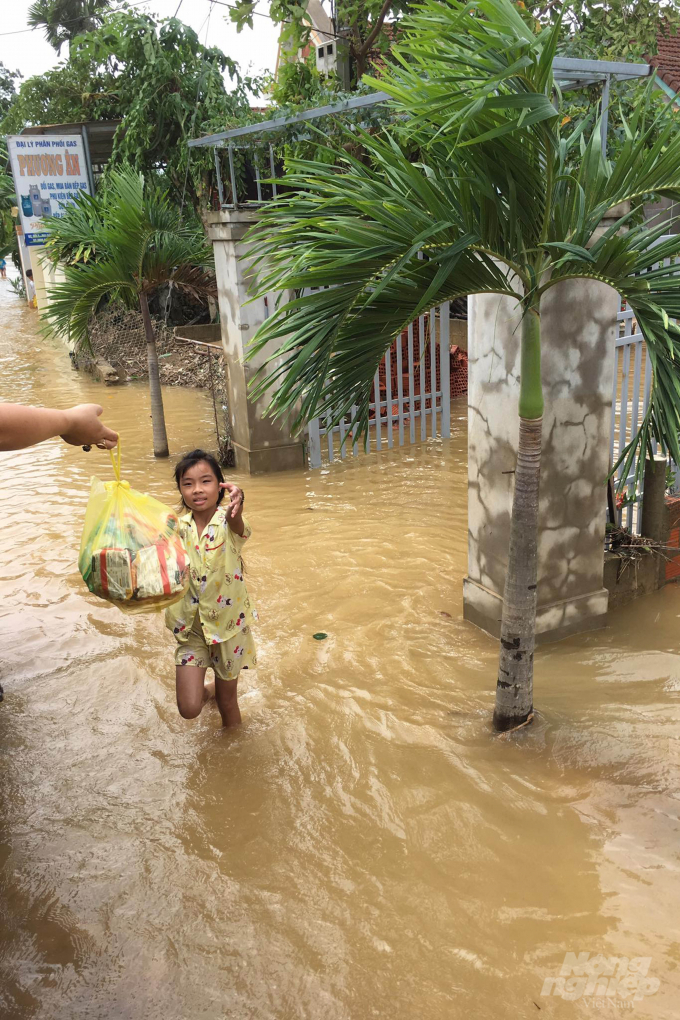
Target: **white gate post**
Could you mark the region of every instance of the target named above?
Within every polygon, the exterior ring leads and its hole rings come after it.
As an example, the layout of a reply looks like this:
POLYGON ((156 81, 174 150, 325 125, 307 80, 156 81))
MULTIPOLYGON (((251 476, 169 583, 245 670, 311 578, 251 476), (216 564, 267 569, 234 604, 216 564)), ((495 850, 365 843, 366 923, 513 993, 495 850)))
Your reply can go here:
MULTIPOLYGON (((580 280, 563 282, 547 292, 542 303, 542 372, 545 400, 539 514, 537 640, 555 639, 605 624, 609 594, 603 585, 606 479, 609 469, 610 437, 615 341, 619 295, 598 282, 580 280)), ((514 471, 517 458, 520 330, 517 304, 510 299, 488 296, 471 298, 469 358, 468 515, 469 556, 468 575, 464 581, 464 617, 495 636, 499 636, 503 589, 507 565, 514 471)))
POLYGON ((269 310, 262 297, 252 302, 249 288, 253 274, 252 264, 248 259, 249 246, 242 238, 257 219, 257 211, 238 209, 209 214, 209 233, 214 249, 223 346, 227 365, 229 406, 233 443, 236 453, 237 469, 253 474, 304 467, 304 448, 301 441, 293 437, 283 423, 264 416, 272 394, 254 400, 247 385, 272 351, 266 349, 250 362, 244 358, 248 343, 269 314, 277 295, 268 295, 269 310))

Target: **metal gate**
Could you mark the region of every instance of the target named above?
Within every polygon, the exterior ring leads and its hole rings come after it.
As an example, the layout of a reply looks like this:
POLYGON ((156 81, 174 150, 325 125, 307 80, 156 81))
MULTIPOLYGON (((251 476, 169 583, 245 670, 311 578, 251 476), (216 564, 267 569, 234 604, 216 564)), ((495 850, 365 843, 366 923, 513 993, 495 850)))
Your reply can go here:
POLYGON ((450 353, 450 304, 446 302, 421 316, 396 338, 375 375, 373 387, 373 400, 369 406, 369 431, 360 443, 350 425, 357 408, 352 408, 352 415, 331 426, 332 416, 310 420, 307 429, 309 468, 320 468, 325 457, 330 462, 373 450, 381 450, 425 440, 429 437, 450 437, 451 368, 450 353))
MULTIPOLYGON (((614 376, 611 417, 610 444, 610 464, 614 464, 637 431, 649 406, 652 378, 652 369, 647 355, 645 342, 632 310, 622 301, 618 317, 618 327, 614 355, 614 376)), ((619 510, 619 524, 633 533, 640 534, 643 488, 642 481, 635 483, 636 459, 625 480, 625 499, 619 510)), ((617 492, 622 480, 623 464, 614 475, 617 492)), ((673 465, 677 483, 679 470, 673 465)), ((665 234, 657 243, 669 239, 665 234)), ((655 454, 657 446, 655 440, 652 444, 655 454)), ((666 259, 663 264, 668 265, 671 259, 666 259)))

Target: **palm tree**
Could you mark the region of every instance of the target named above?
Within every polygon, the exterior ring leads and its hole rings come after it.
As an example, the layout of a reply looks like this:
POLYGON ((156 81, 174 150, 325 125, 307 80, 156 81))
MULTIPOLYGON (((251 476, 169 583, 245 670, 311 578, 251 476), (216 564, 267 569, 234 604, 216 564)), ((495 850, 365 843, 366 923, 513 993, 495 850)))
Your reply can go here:
POLYGON ((365 157, 359 161, 340 148, 317 161, 295 161, 286 179, 286 194, 268 207, 252 235, 262 291, 293 289, 299 296, 278 308, 255 335, 252 354, 271 343, 276 349, 254 395, 278 386, 269 409, 274 416, 292 413, 296 427, 318 414, 349 415, 360 433, 366 431, 374 375, 395 334, 430 307, 465 295, 490 293, 514 297, 522 313, 519 434, 508 565, 504 594, 494 726, 503 731, 531 719, 536 606, 538 501, 542 438, 541 307, 544 294, 561 281, 580 278, 605 282, 626 298, 644 335, 654 374, 652 400, 639 432, 624 454, 628 464, 656 438, 678 461, 680 329, 668 319, 680 316, 680 265, 651 270, 663 257, 680 255, 680 237, 657 245, 664 228, 649 230, 641 222, 642 204, 648 194, 680 199, 680 134, 670 118, 654 117, 650 92, 625 128, 626 138, 614 164, 602 154, 598 122, 564 123, 551 69, 559 38, 559 25, 539 32, 525 22, 511 0, 427 0, 404 22, 405 40, 397 49, 397 63, 380 78, 379 87, 389 93, 396 117, 394 129, 380 138, 362 134, 365 157), (605 217, 624 202, 632 211, 595 233, 605 217), (420 146, 420 163, 409 162, 404 143, 420 146), (302 288, 332 287, 303 295, 302 288))
POLYGON ((197 295, 216 296, 212 249, 200 228, 183 225, 178 209, 169 203, 166 194, 146 184, 142 175, 129 169, 110 172, 106 189, 94 197, 82 193, 61 218, 48 218, 45 223, 49 234, 47 246, 52 259, 63 265, 63 280, 49 288, 47 318, 53 328, 79 344, 87 341, 87 324, 103 298, 117 298, 141 310, 145 328, 155 457, 166 457, 169 453, 153 324, 149 313, 148 298, 160 285, 170 282, 176 287, 197 295))
POLYGON ((47 41, 59 53, 64 42, 70 42, 77 36, 93 30, 102 24, 102 16, 110 7, 110 0, 35 0, 28 11, 28 24, 33 28, 44 28, 47 41))

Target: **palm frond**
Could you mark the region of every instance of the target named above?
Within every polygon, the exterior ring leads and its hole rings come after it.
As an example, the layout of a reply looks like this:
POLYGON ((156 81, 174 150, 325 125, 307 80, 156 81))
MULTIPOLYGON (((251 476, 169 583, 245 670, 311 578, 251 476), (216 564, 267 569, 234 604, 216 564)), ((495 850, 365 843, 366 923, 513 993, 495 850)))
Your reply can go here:
POLYGON ((252 354, 269 346, 277 348, 275 368, 259 377, 256 389, 258 396, 275 386, 271 410, 280 415, 297 406, 295 425, 299 427, 313 413, 327 413, 338 419, 356 404, 362 422, 367 425, 370 390, 376 369, 395 335, 427 307, 469 293, 507 293, 521 300, 522 293, 512 281, 513 270, 504 263, 504 253, 486 249, 481 235, 464 229, 468 212, 456 200, 448 170, 409 164, 392 141, 380 141, 366 136, 363 140, 382 160, 382 173, 348 157, 344 159, 351 172, 341 175, 323 161, 294 163, 286 182, 296 188, 295 198, 278 201, 252 235, 254 262, 260 269, 259 292, 294 290, 298 296, 273 312, 254 338, 252 354))
POLYGON ((91 317, 104 297, 121 297, 131 304, 138 294, 127 264, 108 259, 100 262, 63 266, 63 280, 51 285, 49 292, 49 304, 46 317, 50 325, 58 334, 69 337, 77 346, 87 340, 87 327, 91 317))

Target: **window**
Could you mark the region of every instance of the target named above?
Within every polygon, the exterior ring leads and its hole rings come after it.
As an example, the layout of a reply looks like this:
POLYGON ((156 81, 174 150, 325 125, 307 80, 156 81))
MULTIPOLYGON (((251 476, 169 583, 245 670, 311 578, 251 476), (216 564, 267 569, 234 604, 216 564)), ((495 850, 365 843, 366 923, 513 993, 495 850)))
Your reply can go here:
POLYGON ((328 56, 333 54, 333 44, 328 44, 326 48, 326 52, 328 56))
POLYGON ((318 49, 318 57, 321 58, 324 56, 324 47, 322 46, 321 45, 318 49))

